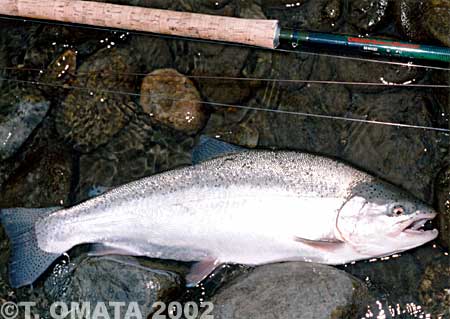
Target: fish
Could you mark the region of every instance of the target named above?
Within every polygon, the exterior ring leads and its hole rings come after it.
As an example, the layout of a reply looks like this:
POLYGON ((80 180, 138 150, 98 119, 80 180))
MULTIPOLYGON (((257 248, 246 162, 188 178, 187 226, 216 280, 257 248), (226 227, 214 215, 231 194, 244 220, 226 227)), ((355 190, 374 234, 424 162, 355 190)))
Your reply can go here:
POLYGON ((0 209, 0 219, 12 244, 9 268, 10 286, 19 287, 32 284, 61 256, 77 245, 92 243, 97 255, 117 254, 193 262, 192 267, 186 277, 186 285, 196 285, 222 264, 233 263, 253 266, 275 262, 302 261, 334 265, 391 255, 419 246, 436 238, 439 232, 435 229, 425 230, 423 226, 437 215, 433 208, 394 185, 335 159, 302 152, 258 149, 248 150, 214 139, 204 137, 193 151, 193 165, 162 172, 118 187, 71 207, 0 209))

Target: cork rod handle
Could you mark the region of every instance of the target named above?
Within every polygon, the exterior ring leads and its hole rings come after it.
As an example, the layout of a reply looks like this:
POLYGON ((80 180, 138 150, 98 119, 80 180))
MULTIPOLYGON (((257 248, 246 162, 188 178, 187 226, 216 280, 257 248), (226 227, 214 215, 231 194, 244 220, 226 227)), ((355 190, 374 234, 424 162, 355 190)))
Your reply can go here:
POLYGON ((278 29, 278 20, 246 19, 181 12, 96 2, 92 1, 68 0, 0 0, 0 14, 7 15, 91 25, 140 31, 212 40, 238 43, 270 48, 277 47, 278 29))

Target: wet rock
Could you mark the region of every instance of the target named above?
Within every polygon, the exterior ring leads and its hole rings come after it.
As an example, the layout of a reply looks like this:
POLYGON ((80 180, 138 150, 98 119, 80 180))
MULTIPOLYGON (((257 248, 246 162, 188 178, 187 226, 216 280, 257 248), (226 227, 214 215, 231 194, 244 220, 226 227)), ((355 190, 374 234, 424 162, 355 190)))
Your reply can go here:
POLYGON ((74 148, 81 152, 88 152, 108 142, 110 138, 128 123, 130 114, 134 111, 131 97, 128 93, 134 93, 135 87, 135 77, 129 73, 135 72, 132 54, 126 50, 118 49, 105 49, 99 51, 84 62, 77 71, 80 75, 74 82, 74 86, 85 88, 70 92, 57 112, 57 128, 60 135, 73 144, 74 148))
POLYGON ((249 62, 243 70, 243 76, 250 78, 263 79, 260 81, 249 81, 255 87, 259 86, 264 88, 266 92, 266 97, 263 102, 267 105, 276 101, 275 97, 280 94, 280 90, 292 90, 296 91, 307 84, 301 82, 302 80, 308 80, 311 76, 315 60, 312 56, 299 54, 294 54, 287 52, 269 52, 257 51, 249 57, 249 62), (267 81, 267 79, 280 80, 278 81, 267 81), (300 82, 294 82, 299 79, 300 82))
POLYGON ((341 271, 325 265, 296 262, 267 265, 258 267, 247 275, 239 277, 228 285, 221 288, 211 301, 214 305, 214 310, 212 314, 216 318, 220 319, 227 318, 313 318, 355 318, 365 306, 368 295, 367 290, 361 282, 341 271))
POLYGON ((431 42, 430 39, 436 39, 446 46, 450 46, 450 37, 449 33, 450 23, 450 0, 444 0, 420 1, 412 0, 403 0, 399 1, 394 1, 396 8, 397 23, 401 28, 401 29, 410 39, 421 42, 431 42))
POLYGON ((245 122, 240 124, 225 126, 216 125, 212 124, 210 128, 206 127, 204 133, 206 134, 225 141, 229 143, 236 144, 249 148, 255 148, 258 144, 259 137, 259 133, 256 128, 249 125, 250 124, 245 122))
POLYGON ((136 60, 136 64, 139 64, 139 74, 147 74, 157 69, 173 67, 174 58, 166 40, 155 36, 154 37, 146 35, 133 35, 129 41, 129 46, 136 60))
POLYGON ((242 76, 241 71, 244 67, 250 51, 249 49, 235 46, 200 43, 189 41, 177 41, 171 43, 171 49, 175 57, 174 65, 179 72, 191 77, 195 82, 202 96, 209 101, 228 104, 237 103, 248 97, 251 93, 251 83, 234 80, 227 80, 226 77, 230 77, 234 78, 242 76))
POLYGON ((212 0, 180 0, 179 3, 179 7, 184 11, 196 12, 201 13, 216 15, 227 16, 238 16, 239 12, 239 1, 231 0, 218 0, 220 1, 212 0))
POLYGON ((56 144, 42 145, 34 149, 26 155, 26 156, 4 184, 0 203, 0 207, 40 207, 63 206, 69 204, 69 194, 72 177, 72 158, 70 152, 53 141, 52 142, 56 144))
MULTIPOLYGON (((183 74, 190 76, 198 88, 203 98, 209 101, 228 104, 237 103, 247 98, 251 93, 251 87, 250 83, 233 80, 226 80, 225 78, 230 77, 234 78, 242 76, 241 71, 244 67, 250 51, 248 48, 231 45, 212 44, 203 42, 182 40, 184 41, 170 41, 170 48, 174 57, 174 65, 177 70, 183 74)), ((181 1, 182 10, 224 16, 229 16, 250 18, 262 18, 262 13, 258 5, 252 2, 226 1, 196 0, 181 1)))
POLYGON ((41 122, 47 113, 50 103, 35 89, 16 88, 9 91, 2 92, 0 99, 0 160, 3 160, 13 155, 23 144, 41 122))
POLYGON ((239 17, 241 18, 252 19, 267 19, 262 10, 262 9, 261 5, 256 3, 252 1, 248 1, 240 3, 239 13, 239 17))
MULTIPOLYGON (((376 125, 365 123, 350 122, 343 132, 341 139, 346 143, 342 156, 348 161, 355 164, 369 172, 385 179, 406 189, 419 198, 426 201, 431 201, 433 197, 433 191, 432 187, 435 176, 443 160, 443 155, 436 146, 436 133, 431 131, 425 131, 420 134, 415 129, 401 128, 384 125, 376 125)), ((432 121, 427 109, 428 102, 421 93, 407 91, 399 91, 381 94, 353 94, 352 108, 347 117, 393 123, 404 123, 422 126, 432 126, 432 121)))
POLYGON ((315 85, 311 84, 297 91, 285 92, 281 94, 276 109, 284 113, 256 112, 252 120, 259 132, 259 146, 294 149, 336 156, 340 151, 342 142, 340 136, 336 133, 342 130, 344 122, 336 120, 316 117, 313 115, 340 116, 344 116, 350 106, 350 96, 347 90, 339 86, 334 86, 326 87, 322 85, 315 85), (299 112, 305 114, 309 114, 314 116, 306 116, 294 114, 299 112))
POLYGON ((320 31, 324 32, 336 30, 340 26, 343 6, 344 1, 340 0, 310 0, 306 1, 291 1, 290 3, 286 3, 283 1, 265 1, 263 5, 263 10, 266 16, 270 19, 275 19, 279 20, 282 27, 305 29, 313 31, 320 31))
POLYGON ((424 72, 418 68, 413 68, 406 66, 398 66, 386 64, 374 63, 363 61, 358 61, 341 59, 337 59, 331 62, 328 59, 327 63, 335 65, 335 68, 338 75, 338 80, 346 82, 369 83, 375 83, 384 84, 387 86, 357 85, 345 85, 354 92, 380 92, 391 88, 386 85, 393 84, 402 84, 415 83, 421 80, 424 74, 424 72))
POLYGON ((372 30, 378 26, 386 18, 388 11, 387 11, 389 0, 357 0, 348 2, 349 8, 348 7, 347 21, 361 31, 367 31, 372 30))
POLYGON ((198 92, 193 83, 186 77, 172 69, 161 69, 152 72, 144 78, 141 87, 141 93, 140 104, 144 111, 156 122, 167 126, 187 134, 194 134, 203 128, 207 118, 198 92))
POLYGON ((77 66, 77 54, 75 50, 70 49, 63 52, 56 58, 51 62, 47 69, 43 74, 40 80, 45 83, 52 86, 42 86, 47 91, 53 91, 54 95, 55 86, 59 85, 70 84, 74 79, 77 66))
POLYGON ((135 118, 107 144, 99 148, 90 154, 83 155, 80 160, 80 180, 78 188, 78 199, 84 199, 88 197, 89 190, 94 186, 112 187, 179 166, 191 164, 190 150, 193 145, 193 139, 168 129, 160 128, 152 125, 149 117, 143 115, 135 118))
POLYGON ((438 220, 439 239, 441 244, 448 249, 450 248, 450 166, 445 167, 447 168, 442 169, 437 178, 436 185, 436 194, 437 208, 439 213, 436 219, 438 220))
POLYGON ((427 40, 427 34, 422 26, 422 17, 424 10, 424 1, 410 0, 401 0, 399 1, 393 1, 393 5, 395 6, 395 11, 397 23, 400 29, 406 36, 412 40, 421 42, 427 40))
POLYGON ((405 313, 405 318, 434 315, 439 315, 446 305, 439 303, 447 298, 443 293, 446 285, 448 289, 448 274, 449 257, 444 254, 442 250, 435 246, 429 244, 400 254, 385 257, 370 261, 363 261, 339 267, 365 282, 371 295, 376 296, 376 300, 369 300, 367 314, 371 313, 374 318, 385 313, 391 313, 393 309, 396 315, 405 313), (429 297, 436 298, 432 302, 429 297))
MULTIPOLYGON (((289 0, 262 0, 262 6, 265 7, 279 7, 284 6, 285 8, 289 8, 293 3, 293 1, 289 0)), ((303 1, 298 1, 299 5, 301 5, 307 1, 308 0, 301 0, 303 1)))
POLYGON ((120 308, 120 318, 124 317, 128 310, 137 304, 138 308, 133 313, 140 312, 144 318, 154 311, 153 304, 158 301, 167 302, 174 296, 178 294, 181 287, 181 279, 177 274, 163 270, 146 268, 139 265, 136 260, 130 257, 99 257, 95 258, 87 258, 80 261, 75 261, 72 265, 68 265, 55 269, 52 275, 45 282, 45 292, 51 300, 65 302, 89 302, 93 313, 99 302, 104 302, 107 312, 113 317, 115 309, 120 308), (122 302, 123 306, 115 308, 110 302, 122 302))
POLYGON ((423 16, 423 25, 427 32, 434 38, 438 40, 443 44, 448 47, 450 46, 450 0, 432 0, 426 2, 425 9, 423 16))
POLYGON ((443 319, 448 316, 450 317, 450 296, 448 283, 450 282, 450 263, 446 264, 443 263, 439 264, 431 264, 427 266, 420 282, 419 291, 420 300, 429 312, 441 315, 443 319))

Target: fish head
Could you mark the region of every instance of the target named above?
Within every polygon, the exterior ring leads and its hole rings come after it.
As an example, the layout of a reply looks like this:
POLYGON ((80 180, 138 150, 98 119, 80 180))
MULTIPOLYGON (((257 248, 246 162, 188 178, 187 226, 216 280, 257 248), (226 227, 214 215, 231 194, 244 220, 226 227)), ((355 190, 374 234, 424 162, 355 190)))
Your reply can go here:
POLYGON ((426 223, 436 217, 436 212, 429 206, 396 187, 390 184, 380 181, 372 181, 359 184, 351 190, 351 194, 339 212, 336 224, 337 235, 344 241, 350 244, 360 253, 372 257, 384 256, 407 250, 421 245, 436 238, 438 234, 437 229, 427 230, 423 229, 426 223))

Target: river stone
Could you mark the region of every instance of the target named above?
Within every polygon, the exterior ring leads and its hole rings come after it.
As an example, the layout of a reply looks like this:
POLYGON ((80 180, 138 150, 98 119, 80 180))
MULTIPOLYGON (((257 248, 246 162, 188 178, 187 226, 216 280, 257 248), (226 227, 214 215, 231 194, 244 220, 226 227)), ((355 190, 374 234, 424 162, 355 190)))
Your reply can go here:
POLYGON ((74 78, 77 66, 77 52, 72 49, 68 49, 63 52, 52 61, 43 74, 40 81, 46 83, 51 84, 51 86, 42 86, 47 91, 54 91, 49 93, 55 94, 55 85, 71 84, 74 78))
POLYGON ((334 61, 327 60, 327 64, 334 64, 334 67, 338 75, 337 80, 345 82, 361 82, 363 85, 356 85, 350 84, 344 85, 354 92, 378 93, 384 90, 392 88, 386 85, 393 84, 402 84, 415 83, 423 78, 424 74, 423 70, 406 66, 402 66, 353 60, 339 59, 332 60, 334 61), (362 83, 375 83, 384 84, 387 86, 377 86, 365 85, 362 83))
POLYGON ((450 0, 431 0, 426 2, 425 3, 425 11, 423 15, 423 25, 427 32, 434 38, 440 41, 444 46, 450 47, 450 0))
POLYGON ((134 93, 135 85, 135 78, 131 73, 135 72, 134 59, 128 50, 112 48, 100 50, 84 62, 77 71, 79 75, 73 85, 84 88, 69 93, 59 109, 57 115, 57 129, 61 136, 71 143, 76 150, 82 152, 89 152, 101 145, 107 143, 109 139, 128 123, 130 116, 134 110, 130 94, 125 93, 134 93), (120 91, 120 93, 114 93, 110 91, 120 91))
POLYGON ((47 113, 50 103, 35 89, 26 88, 21 89, 18 88, 2 92, 0 96, 0 160, 3 160, 13 155, 23 144, 41 122, 47 113))
POLYGON ((361 31, 367 31, 372 30, 385 20, 388 12, 387 10, 389 2, 389 0, 355 0, 347 2, 349 6, 347 16, 347 21, 351 24, 356 27, 361 31))
POLYGON ((406 0, 401 0, 399 1, 394 1, 396 18, 401 30, 411 39, 418 42, 430 42, 433 38, 439 41, 446 46, 450 46, 450 34, 449 30, 450 26, 450 0, 432 0, 428 1, 406 0))
POLYGON ((69 153, 62 147, 49 146, 48 148, 41 148, 32 153, 28 154, 26 161, 20 166, 16 170, 3 185, 4 189, 0 200, 0 204, 4 207, 42 207, 61 206, 69 203, 69 196, 72 174, 72 159, 69 153))
POLYGON ((365 306, 368 295, 367 289, 361 282, 344 272, 329 266, 311 263, 295 262, 272 264, 258 267, 247 275, 241 276, 222 288, 218 292, 211 300, 214 305, 214 310, 211 314, 217 319, 238 318, 256 318, 260 319, 287 318, 309 319, 318 318, 322 319, 329 318, 355 318, 365 306))
MULTIPOLYGON (((419 132, 415 129, 399 128, 391 126, 352 122, 348 122, 346 129, 342 131, 341 137, 345 144, 342 155, 344 159, 371 173, 387 180, 406 189, 420 199, 430 202, 433 197, 433 184, 435 176, 443 161, 443 156, 437 146, 437 133, 430 131, 419 132)), ((434 126, 428 110, 428 101, 422 93, 408 90, 400 90, 381 94, 353 94, 352 108, 348 114, 350 118, 396 123, 404 123, 422 126, 434 126)))
POLYGON ((426 318, 426 314, 436 315, 445 312, 445 302, 448 306, 448 293, 444 290, 448 288, 449 268, 449 257, 445 255, 443 250, 431 243, 417 248, 391 256, 339 266, 342 269, 365 282, 371 295, 378 298, 369 302, 367 314, 373 313, 371 318, 381 316, 383 311, 388 314, 392 308, 399 309, 401 313, 406 313, 404 318, 421 318, 426 318))
POLYGON ((287 4, 283 1, 265 1, 263 8, 265 15, 270 19, 279 19, 281 27, 294 28, 315 31, 328 32, 336 30, 339 27, 341 18, 344 1, 340 0, 310 0, 306 1, 291 1, 291 3, 287 4))
POLYGON ((206 114, 201 103, 200 95, 191 80, 179 73, 173 69, 160 69, 154 71, 146 76, 143 81, 141 87, 141 91, 140 104, 144 111, 156 122, 167 126, 187 134, 196 134, 204 125, 207 118, 206 114))
MULTIPOLYGON (((340 153, 342 146, 342 141, 340 136, 335 132, 342 132, 344 125, 343 121, 291 114, 286 114, 266 112, 255 112, 253 123, 259 131, 259 146, 293 149, 301 150, 310 152, 336 156, 340 153)), ((312 84, 295 91, 289 91, 281 94, 277 104, 276 110, 288 112, 300 112, 309 114, 335 116, 344 116, 350 107, 350 96, 348 91, 344 88, 340 86, 327 86, 312 84)))
POLYGON ((82 155, 80 159, 80 173, 77 200, 87 199, 93 187, 113 187, 166 170, 185 165, 191 165, 190 151, 193 145, 193 139, 170 129, 156 126, 151 123, 150 117, 143 114, 136 117, 108 143, 89 154, 82 155))
POLYGON ((450 263, 447 259, 447 263, 431 264, 427 266, 421 279, 419 289, 419 297, 424 306, 432 313, 441 314, 443 318, 450 317, 450 295, 449 291, 450 275, 450 263))
POLYGON ((399 30, 403 32, 409 39, 420 42, 426 41, 429 36, 422 26, 422 16, 424 12, 425 1, 409 0, 400 0, 398 1, 393 1, 395 15, 397 24, 399 26, 399 30))
POLYGON ((148 268, 141 266, 133 257, 113 257, 80 258, 70 264, 66 263, 56 267, 51 275, 44 284, 46 293, 51 300, 65 302, 90 302, 92 313, 99 302, 104 302, 109 315, 113 318, 114 308, 108 302, 123 302, 125 306, 120 307, 120 319, 124 317, 131 303, 137 303, 143 319, 154 311, 153 304, 158 301, 167 302, 180 291, 182 279, 178 275, 169 271, 148 268))

